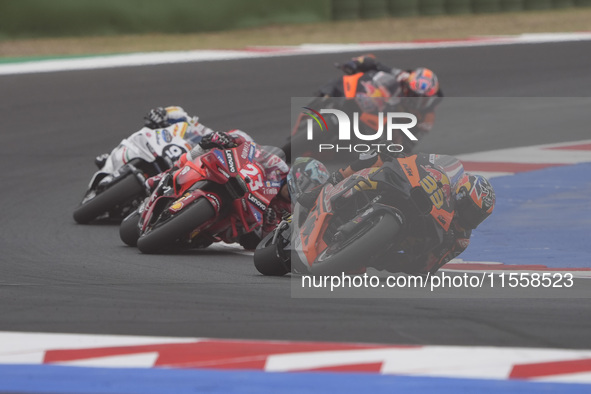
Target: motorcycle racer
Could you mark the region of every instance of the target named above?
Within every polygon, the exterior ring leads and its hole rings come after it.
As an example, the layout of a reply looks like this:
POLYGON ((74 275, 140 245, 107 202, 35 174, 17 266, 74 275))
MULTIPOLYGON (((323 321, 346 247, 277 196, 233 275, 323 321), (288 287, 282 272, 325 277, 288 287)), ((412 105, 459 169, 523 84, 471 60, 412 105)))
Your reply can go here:
MULTIPOLYGON (((426 240, 418 236, 407 236, 400 243, 403 252, 391 254, 385 259, 375 262, 371 266, 379 270, 384 270, 392 272, 403 272, 411 274, 422 274, 435 273, 444 265, 461 254, 469 245, 472 231, 493 212, 496 199, 493 187, 485 177, 467 172, 463 172, 457 181, 451 185, 450 192, 454 202, 455 211, 449 227, 440 243, 433 247, 426 248, 426 240)), ((392 156, 376 155, 370 158, 361 158, 349 166, 332 173, 327 181, 335 185, 356 172, 366 168, 379 168, 387 161, 392 161, 398 158, 408 158, 404 155, 392 156)), ((314 204, 322 186, 301 195, 297 201, 304 206, 310 207, 314 204)))
MULTIPOLYGON (((282 152, 277 148, 269 146, 261 146, 256 143, 255 161, 260 164, 265 174, 265 182, 277 182, 281 184, 280 192, 272 198, 269 207, 264 214, 264 221, 262 231, 262 235, 253 233, 241 234, 237 241, 246 249, 254 249, 262 237, 274 229, 280 218, 291 210, 291 205, 286 183, 286 178, 290 168, 280 156, 282 152)), ((212 131, 204 135, 191 151, 182 155, 170 170, 150 178, 146 182, 146 187, 152 191, 164 177, 179 170, 188 162, 202 155, 211 149, 216 148, 226 149, 238 147, 247 142, 255 142, 252 138, 242 130, 235 129, 227 132, 212 131)))
POLYGON ((454 192, 455 202, 455 213, 449 229, 446 233, 442 242, 437 246, 429 250, 424 250, 421 246, 423 241, 409 238, 403 241, 403 253, 396 253, 387 260, 380 263, 375 268, 390 271, 391 266, 397 269, 391 272, 402 271, 411 274, 433 274, 450 261, 460 255, 469 245, 472 231, 489 216, 493 213, 495 202, 495 195, 493 187, 485 177, 466 172, 458 182, 454 192))
MULTIPOLYGON (((169 106, 167 107, 157 107, 149 111, 144 117, 144 126, 153 129, 162 129, 178 123, 185 122, 187 126, 183 137, 191 146, 195 146, 203 136, 214 131, 200 123, 198 116, 190 116, 181 106, 169 106)), ((110 153, 104 153, 99 155, 95 159, 95 164, 100 169, 103 167, 110 153)))
MULTIPOLYGON (((321 87, 314 95, 315 96, 305 109, 323 113, 322 109, 339 109, 350 116, 359 115, 357 124, 363 134, 373 134, 379 128, 380 114, 388 112, 401 112, 414 115, 417 122, 411 130, 416 140, 411 140, 399 130, 394 130, 388 143, 401 145, 406 153, 410 153, 418 142, 430 132, 435 122, 435 111, 443 97, 438 78, 432 70, 425 68, 419 68, 412 70, 404 70, 383 65, 372 54, 354 58, 342 65, 336 64, 346 75, 338 77, 321 87)), ((315 149, 311 150, 307 142, 301 116, 306 114, 302 113, 295 124, 292 134, 282 148, 290 162, 292 156, 310 156, 315 149)), ((319 137, 323 143, 335 144, 335 133, 320 133, 319 137)))
MULTIPOLYGON (((407 70, 387 66, 378 61, 374 55, 369 54, 353 58, 349 61, 339 66, 346 74, 364 73, 374 86, 381 91, 383 96, 388 97, 388 110, 400 110, 414 114, 418 121, 414 133, 418 140, 425 136, 432 128, 435 120, 435 108, 442 102, 443 95, 438 78, 434 72, 427 68, 419 68, 407 70)), ((416 142, 410 140, 406 145, 411 149, 416 142)))

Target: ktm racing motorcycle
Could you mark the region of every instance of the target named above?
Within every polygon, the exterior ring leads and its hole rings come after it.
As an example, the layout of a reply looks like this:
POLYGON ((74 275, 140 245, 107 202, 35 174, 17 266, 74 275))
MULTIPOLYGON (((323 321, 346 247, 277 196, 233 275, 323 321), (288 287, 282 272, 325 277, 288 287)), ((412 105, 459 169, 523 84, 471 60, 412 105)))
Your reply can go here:
POLYGON ((153 130, 145 127, 123 140, 108 156, 102 168, 94 174, 80 204, 75 210, 73 216, 77 223, 85 224, 100 217, 107 217, 121 220, 138 206, 147 194, 144 183, 147 178, 158 174, 172 167, 173 163, 184 153, 191 149, 191 142, 183 139, 188 123, 178 123, 163 129, 153 130))
POLYGON ((154 253, 189 248, 203 248, 214 242, 221 241, 232 243, 237 241, 241 235, 251 235, 261 231, 264 215, 274 197, 278 194, 281 186, 279 179, 269 179, 268 175, 274 172, 273 166, 286 166, 283 160, 275 154, 272 147, 261 147, 261 152, 257 152, 258 146, 253 142, 246 142, 236 147, 227 149, 215 148, 190 161, 173 173, 166 174, 151 195, 138 209, 122 222, 120 233, 122 240, 130 245, 136 244, 141 253, 154 253), (266 167, 261 164, 264 160, 257 160, 256 156, 263 156, 266 167))
MULTIPOLYGON (((265 275, 279 276, 290 272, 303 274, 326 275, 355 272, 369 266, 377 267, 395 263, 387 258, 394 253, 408 252, 411 247, 427 251, 440 244, 449 228, 454 214, 454 200, 452 196, 452 186, 464 172, 461 163, 454 157, 420 153, 416 155, 400 157, 384 164, 380 167, 364 169, 353 174, 336 185, 326 184, 320 187, 308 177, 305 168, 317 159, 297 159, 288 177, 288 185, 296 201, 291 218, 280 223, 275 230, 263 239, 255 251, 254 262, 258 271, 265 275), (319 188, 319 192, 311 207, 306 207, 302 204, 303 198, 319 188)), ((412 271, 412 267, 397 267, 389 265, 388 271, 412 271)))
MULTIPOLYGON (((380 86, 396 84, 394 77, 390 74, 379 71, 358 72, 351 75, 343 75, 325 84, 315 94, 315 98, 305 105, 294 121, 290 137, 283 149, 291 161, 291 156, 302 156, 315 157, 321 159, 332 159, 331 151, 320 154, 316 151, 318 143, 331 144, 338 144, 338 124, 335 116, 323 116, 321 124, 312 121, 310 125, 314 128, 315 148, 311 150, 311 143, 307 140, 309 116, 320 115, 321 109, 338 109, 348 114, 350 119, 354 119, 352 114, 357 113, 358 117, 357 126, 363 134, 375 134, 380 126, 385 127, 386 120, 385 116, 380 119, 378 113, 394 109, 396 104, 400 104, 401 97, 391 97, 391 93, 380 86), (315 129, 318 124, 320 129, 315 129), (326 130, 322 129, 326 125, 326 130)), ((409 140, 396 132, 392 143, 407 145, 409 140)), ((347 151, 338 151, 341 158, 347 151)), ((410 151, 405 145, 405 152, 410 151)), ((356 142, 362 143, 367 142, 360 140, 356 142)))

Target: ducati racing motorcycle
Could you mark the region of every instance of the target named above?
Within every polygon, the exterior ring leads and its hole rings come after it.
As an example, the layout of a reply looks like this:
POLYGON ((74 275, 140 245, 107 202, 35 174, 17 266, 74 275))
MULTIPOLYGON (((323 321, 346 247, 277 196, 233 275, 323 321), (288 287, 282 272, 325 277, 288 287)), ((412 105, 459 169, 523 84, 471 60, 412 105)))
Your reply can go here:
POLYGON ((462 176, 463 168, 460 161, 452 157, 421 153, 416 155, 400 157, 377 167, 369 168, 358 171, 334 186, 328 182, 321 186, 309 177, 310 172, 302 170, 316 162, 315 167, 322 166, 317 160, 309 158, 298 158, 288 176, 288 183, 294 201, 312 189, 321 188, 312 208, 306 208, 299 202, 295 203, 291 218, 283 221, 262 240, 255 251, 254 264, 258 271, 265 275, 279 276, 290 272, 302 274, 324 275, 357 272, 369 266, 380 267, 388 266, 388 271, 413 272, 413 267, 394 267, 387 257, 393 253, 408 252, 410 246, 428 250, 440 244, 449 228, 455 212, 451 186, 462 176), (414 245, 408 240, 415 240, 414 245))
POLYGON ((108 156, 102 168, 93 175, 81 202, 74 212, 73 217, 78 224, 85 224, 95 219, 105 217, 117 219, 122 219, 135 209, 148 194, 143 184, 147 178, 158 174, 171 168, 174 162, 184 153, 192 148, 192 144, 183 138, 187 127, 187 123, 177 123, 166 128, 155 130, 145 127, 123 140, 108 156))
POLYGON ((253 142, 246 142, 230 149, 214 148, 194 159, 189 161, 181 168, 164 176, 149 198, 145 200, 139 208, 122 222, 120 233, 122 240, 129 245, 136 243, 139 250, 143 253, 154 253, 191 248, 202 248, 219 241, 230 243, 236 242, 241 236, 258 234, 256 240, 260 239, 264 215, 274 197, 279 193, 281 183, 278 179, 270 180, 267 176, 273 165, 285 164, 281 158, 274 153, 280 153, 277 148, 264 146, 260 148, 265 158, 266 169, 256 158, 258 145, 253 142))

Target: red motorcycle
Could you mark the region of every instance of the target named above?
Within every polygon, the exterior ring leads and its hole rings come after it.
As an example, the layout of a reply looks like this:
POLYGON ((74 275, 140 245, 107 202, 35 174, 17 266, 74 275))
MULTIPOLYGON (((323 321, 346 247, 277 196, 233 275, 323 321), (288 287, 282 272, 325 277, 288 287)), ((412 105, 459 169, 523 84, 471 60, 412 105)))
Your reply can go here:
POLYGON ((278 179, 269 180, 268 175, 273 165, 286 164, 278 156, 267 150, 257 151, 257 145, 253 142, 246 142, 236 147, 228 149, 213 149, 187 163, 173 174, 168 174, 163 178, 150 197, 146 199, 135 215, 139 216, 137 247, 143 253, 156 253, 172 249, 205 247, 214 242, 223 241, 229 243, 237 242, 241 235, 250 234, 261 231, 264 213, 269 207, 271 201, 279 192, 281 184, 278 179), (264 166, 261 159, 255 157, 264 157, 264 166))

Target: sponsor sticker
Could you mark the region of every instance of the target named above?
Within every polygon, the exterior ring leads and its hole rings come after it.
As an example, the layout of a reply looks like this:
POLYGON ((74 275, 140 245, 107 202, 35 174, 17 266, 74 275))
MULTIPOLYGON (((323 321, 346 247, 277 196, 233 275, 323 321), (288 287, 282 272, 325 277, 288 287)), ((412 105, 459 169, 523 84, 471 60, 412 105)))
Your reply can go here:
POLYGON ((245 159, 248 157, 250 149, 249 144, 243 144, 242 147, 241 156, 244 160, 245 159))
POLYGON ((230 178, 230 176, 225 170, 218 166, 217 168, 219 172, 227 178, 230 178))
POLYGON ((162 136, 164 140, 166 143, 170 143, 171 142, 173 138, 171 134, 168 130, 164 129, 162 131, 162 136))
POLYGON ((231 173, 235 173, 236 172, 236 168, 234 158, 231 150, 226 150, 225 153, 227 161, 228 168, 231 173))
POLYGON ((263 211, 265 211, 267 208, 266 203, 265 205, 262 201, 252 194, 249 194, 248 199, 251 203, 255 205, 255 206, 263 211))
POLYGON ((265 181, 265 186, 269 188, 280 188, 281 186, 281 182, 271 181, 265 181))
POLYGON ((177 212, 181 210, 183 206, 183 205, 182 201, 178 201, 174 203, 170 208, 172 211, 177 212))
POLYGON ((155 152, 150 143, 146 143, 146 146, 147 148, 151 153, 154 157, 158 157, 158 154, 155 152))
POLYGON ((404 163, 403 162, 403 167, 408 176, 411 177, 413 176, 413 172, 411 167, 408 164, 404 163))
POLYGON ((209 201, 213 203, 215 209, 218 211, 220 210, 220 203, 218 197, 211 193, 206 193, 206 195, 209 199, 209 201))
POLYGON ((256 209, 254 209, 251 205, 250 210, 257 221, 257 222, 261 222, 262 220, 262 216, 260 212, 256 209))
POLYGON ((189 166, 185 166, 180 173, 180 175, 183 175, 187 173, 190 169, 190 167, 189 166))
POLYGON ((254 143, 251 143, 248 156, 248 158, 251 162, 253 160, 255 155, 256 149, 256 147, 254 143))
POLYGON ((226 165, 226 161, 224 157, 220 151, 216 150, 214 152, 217 158, 224 166, 226 165))

